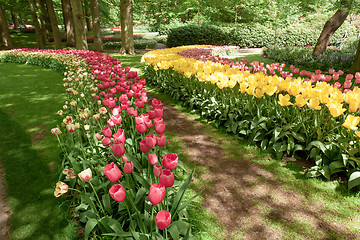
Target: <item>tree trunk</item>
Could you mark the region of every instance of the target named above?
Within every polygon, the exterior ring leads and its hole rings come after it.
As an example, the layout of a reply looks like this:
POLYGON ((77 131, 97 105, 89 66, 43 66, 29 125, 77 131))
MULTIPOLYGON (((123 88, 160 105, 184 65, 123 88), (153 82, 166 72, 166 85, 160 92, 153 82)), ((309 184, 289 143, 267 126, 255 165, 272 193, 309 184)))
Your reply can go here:
POLYGON ((99 52, 103 51, 102 41, 101 38, 100 19, 99 11, 98 0, 91 0, 91 5, 92 17, 93 27, 94 45, 94 50, 99 52))
POLYGON ((93 28, 90 14, 89 9, 88 2, 85 0, 84 4, 85 12, 85 18, 87 30, 89 32, 90 30, 91 32, 93 28))
POLYGON ((75 31, 76 47, 78 49, 82 49, 87 50, 88 48, 87 40, 86 35, 85 23, 84 16, 82 8, 82 4, 81 0, 71 0, 72 9, 74 20, 75 31))
POLYGON ((67 43, 66 45, 70 47, 75 47, 76 45, 75 40, 75 36, 74 21, 71 7, 70 2, 70 0, 61 0, 62 6, 64 23, 66 31, 67 39, 67 43))
POLYGON ((46 0, 49 15, 52 28, 53 35, 54 39, 55 48, 57 49, 61 49, 62 48, 62 44, 59 31, 57 18, 55 12, 52 0, 46 0))
POLYGON ((356 53, 354 61, 351 68, 350 68, 349 72, 352 73, 360 72, 360 39, 359 42, 356 53))
POLYGON ((0 6, 0 29, 1 39, 3 44, 3 48, 5 49, 9 49, 13 48, 12 41, 8 27, 8 24, 4 14, 4 12, 1 5, 0 6))
POLYGON ((16 16, 15 12, 11 11, 11 15, 14 26, 14 30, 17 30, 19 27, 19 23, 17 18, 17 14, 16 16))
POLYGON ((122 46, 120 50, 121 54, 135 54, 134 46, 133 31, 133 9, 132 0, 122 0, 120 1, 121 19, 121 36, 122 46))
MULTIPOLYGON (((46 31, 46 36, 51 36, 52 31, 51 22, 48 12, 47 7, 45 3, 45 0, 37 0, 39 3, 42 10, 44 21, 45 25, 44 26, 46 30, 45 33, 46 31)), ((40 18, 41 20, 41 15, 40 18)))
POLYGON ((314 50, 312 54, 313 56, 317 56, 323 53, 324 53, 331 38, 334 33, 343 23, 346 19, 349 13, 351 7, 352 1, 353 0, 347 1, 345 0, 341 2, 342 8, 337 10, 335 14, 326 22, 322 31, 315 46, 314 50))
POLYGON ((36 5, 39 12, 39 16, 41 24, 40 28, 40 32, 42 40, 42 41, 46 47, 47 36, 48 36, 46 32, 47 31, 46 29, 45 12, 46 11, 45 7, 46 6, 41 4, 40 0, 36 0, 36 5))
POLYGON ((37 45, 39 49, 44 48, 44 43, 42 41, 40 27, 38 20, 38 19, 34 5, 34 4, 33 0, 28 0, 29 5, 33 20, 33 24, 35 28, 36 37, 37 41, 37 45))

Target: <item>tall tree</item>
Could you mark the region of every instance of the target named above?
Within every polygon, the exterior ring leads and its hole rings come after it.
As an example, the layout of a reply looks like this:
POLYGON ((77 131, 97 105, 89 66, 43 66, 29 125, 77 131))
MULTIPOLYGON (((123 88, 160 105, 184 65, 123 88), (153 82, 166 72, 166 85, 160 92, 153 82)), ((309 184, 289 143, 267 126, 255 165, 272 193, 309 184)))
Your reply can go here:
POLYGON ((59 31, 57 18, 55 12, 52 0, 46 0, 48 11, 50 19, 52 29, 54 40, 55 48, 60 49, 62 48, 62 44, 59 31))
POLYGON ((1 5, 0 6, 0 29, 1 39, 3 44, 3 48, 5 49, 9 49, 13 48, 12 41, 8 27, 8 24, 6 19, 5 16, 4 12, 1 5))
POLYGON ((94 43, 94 47, 95 51, 103 51, 103 49, 101 37, 100 20, 99 9, 98 0, 91 0, 91 5, 93 28, 94 43))
POLYGON ((89 10, 90 6, 89 8, 89 4, 87 0, 84 1, 85 17, 86 26, 88 33, 90 30, 91 32, 93 27, 92 25, 92 21, 89 10))
POLYGON ((324 53, 330 40, 334 33, 344 22, 349 14, 353 0, 341 0, 340 5, 341 3, 341 6, 330 19, 326 22, 322 31, 315 46, 314 50, 312 54, 314 56, 320 55, 320 54, 324 53))
POLYGON ((122 46, 120 50, 121 54, 135 54, 134 44, 133 33, 133 7, 132 0, 122 0, 120 1, 121 27, 121 33, 122 39, 121 37, 122 46))
POLYGON ((41 35, 41 32, 39 23, 37 14, 35 8, 33 0, 28 0, 29 5, 32 16, 33 22, 34 28, 35 26, 35 32, 37 41, 37 45, 39 49, 44 48, 45 43, 44 45, 41 35))
POLYGON ((78 49, 88 49, 88 47, 86 35, 85 23, 81 0, 71 0, 72 9, 74 20, 75 31, 76 47, 78 49))
POLYGON ((351 73, 353 73, 360 72, 360 39, 359 42, 356 53, 354 61, 349 71, 351 73))
POLYGON ((47 39, 46 37, 50 35, 48 33, 47 35, 46 24, 45 15, 46 10, 47 10, 43 1, 44 0, 36 0, 36 5, 39 13, 40 23, 41 21, 40 32, 42 40, 45 46, 46 44, 47 39))
POLYGON ((63 13, 63 17, 66 33, 67 39, 67 43, 66 45, 70 47, 75 47, 76 43, 75 42, 75 37, 74 20, 71 7, 70 0, 61 0, 63 13))
POLYGON ((13 24, 14 24, 14 28, 15 30, 19 28, 19 24, 16 13, 13 11, 11 11, 11 15, 13 24))

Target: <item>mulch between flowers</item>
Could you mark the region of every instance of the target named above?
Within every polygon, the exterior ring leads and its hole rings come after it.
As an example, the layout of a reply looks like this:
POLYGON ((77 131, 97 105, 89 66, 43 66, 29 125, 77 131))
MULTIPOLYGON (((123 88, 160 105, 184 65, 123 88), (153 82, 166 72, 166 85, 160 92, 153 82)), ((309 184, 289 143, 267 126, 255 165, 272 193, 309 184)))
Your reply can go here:
MULTIPOLYGON (((254 154, 250 151, 243 156, 232 158, 227 157, 226 150, 221 147, 222 139, 216 139, 204 131, 208 126, 188 117, 169 104, 163 102, 164 114, 163 118, 166 126, 165 132, 173 133, 178 136, 177 140, 183 145, 183 154, 187 155, 191 162, 199 166, 203 171, 195 173, 194 181, 200 182, 204 189, 202 207, 217 217, 220 225, 226 228, 227 236, 219 236, 219 239, 239 239, 239 234, 245 239, 282 239, 281 229, 274 230, 267 225, 267 221, 280 222, 286 225, 298 223, 300 217, 304 222, 311 224, 313 228, 320 230, 325 236, 332 232, 343 233, 344 239, 352 239, 356 236, 349 235, 345 227, 335 222, 329 222, 323 217, 325 206, 321 203, 308 202, 305 197, 297 192, 282 185, 272 172, 266 170, 259 164, 251 160, 254 154)), ((268 161, 275 161, 269 157, 268 161)), ((202 189, 193 189, 197 192, 202 189)), ((302 236, 307 239, 310 236, 302 236)), ((149 93, 150 101, 152 97, 149 93)))

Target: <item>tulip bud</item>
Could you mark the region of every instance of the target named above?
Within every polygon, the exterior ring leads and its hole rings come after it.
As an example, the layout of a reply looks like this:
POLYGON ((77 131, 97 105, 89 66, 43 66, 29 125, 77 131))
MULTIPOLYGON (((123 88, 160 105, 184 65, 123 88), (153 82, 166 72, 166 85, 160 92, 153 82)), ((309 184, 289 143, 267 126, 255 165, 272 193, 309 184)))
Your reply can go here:
POLYGON ((163 158, 162 163, 165 169, 166 168, 168 169, 171 170, 175 169, 178 163, 178 158, 177 154, 173 153, 169 153, 163 156, 163 158))
POLYGON ((102 131, 103 135, 106 137, 111 138, 112 136, 112 129, 111 131, 110 127, 107 126, 103 128, 102 131))
POLYGON ((172 187, 174 183, 174 175, 171 171, 167 169, 163 169, 160 174, 159 178, 159 182, 163 185, 166 187, 164 188, 172 187))
POLYGON ((150 201, 153 205, 156 205, 162 202, 164 199, 166 191, 166 188, 160 183, 153 183, 150 187, 149 193, 148 197, 150 201))
POLYGON ((129 174, 133 172, 134 168, 133 162, 131 161, 127 161, 124 165, 124 170, 125 174, 129 174))
POLYGON ((155 165, 153 169, 153 172, 156 177, 159 177, 161 173, 162 169, 163 168, 159 165, 155 165))
POLYGON ((126 191, 124 187, 123 186, 119 184, 115 184, 109 189, 109 193, 114 200, 120 202, 124 201, 126 195, 126 191))
POLYGON ((169 226, 171 222, 171 214, 167 211, 165 210, 161 210, 163 211, 158 212, 156 216, 156 224, 160 230, 163 230, 169 226))
POLYGON ((124 144, 120 143, 114 143, 111 148, 114 155, 118 157, 121 157, 125 152, 124 144))
POLYGON ((114 182, 115 182, 122 177, 122 173, 121 172, 116 164, 112 162, 113 163, 108 164, 103 168, 103 172, 109 181, 114 182))
POLYGON ((149 153, 148 156, 148 160, 151 165, 154 165, 158 163, 158 158, 156 154, 157 153, 149 153))
POLYGON ((92 177, 92 173, 90 168, 86 168, 88 169, 84 170, 78 174, 79 178, 83 181, 85 182, 89 181, 92 177))

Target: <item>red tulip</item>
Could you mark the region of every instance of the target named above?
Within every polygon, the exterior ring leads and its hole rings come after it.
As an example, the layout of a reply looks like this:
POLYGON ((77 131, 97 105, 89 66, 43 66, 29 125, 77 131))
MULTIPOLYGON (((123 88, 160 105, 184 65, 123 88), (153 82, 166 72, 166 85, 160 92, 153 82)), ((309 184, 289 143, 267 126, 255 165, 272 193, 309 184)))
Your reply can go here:
POLYGON ((145 122, 146 127, 149 129, 151 129, 153 126, 152 122, 149 118, 149 120, 145 122))
POLYGON ((136 127, 137 131, 141 134, 146 132, 147 130, 147 128, 145 124, 137 124, 136 127))
POLYGON ((159 178, 159 182, 167 188, 170 187, 172 187, 174 183, 174 175, 171 171, 167 169, 163 169, 160 174, 159 178))
POLYGON ((155 119, 156 117, 155 111, 154 110, 150 110, 148 113, 150 119, 155 119))
POLYGON ((171 170, 175 169, 178 163, 178 158, 177 154, 173 153, 169 153, 163 156, 163 158, 162 163, 165 169, 166 168, 168 169, 171 170))
POLYGON ((109 119, 107 122, 107 123, 110 127, 114 127, 115 125, 115 124, 112 119, 109 119))
POLYGON ((117 115, 121 113, 121 111, 122 111, 120 106, 116 106, 116 107, 112 109, 112 113, 113 115, 117 115))
POLYGON ((153 172, 156 177, 159 177, 161 173, 162 169, 163 168, 159 165, 155 165, 153 169, 153 172))
POLYGON ((98 141, 102 140, 102 138, 101 134, 97 133, 95 135, 97 140, 100 140, 98 141))
POLYGON ((169 226, 171 222, 171 214, 167 211, 165 210, 161 210, 163 211, 158 212, 156 216, 156 224, 160 230, 163 230, 169 226))
POLYGON ((102 143, 104 146, 108 146, 112 143, 111 142, 110 138, 106 137, 102 139, 102 143))
POLYGON ((125 151, 124 144, 120 143, 116 143, 112 145, 112 151, 115 156, 120 157, 125 153, 125 151))
POLYGON ((151 150, 151 148, 147 145, 145 140, 141 140, 139 143, 140 147, 140 149, 143 153, 147 152, 151 150))
POLYGON ((149 193, 148 197, 150 201, 153 205, 156 205, 162 202, 164 199, 166 192, 166 188, 160 183, 153 183, 150 187, 149 193))
POLYGON ((165 124, 163 123, 157 123, 159 124, 155 124, 155 132, 159 134, 163 133, 165 130, 165 124))
POLYGON ((155 98, 152 100, 152 106, 154 109, 158 108, 162 108, 162 102, 159 100, 155 98))
POLYGON ((115 115, 114 114, 111 118, 114 123, 114 124, 119 125, 121 124, 122 120, 121 115, 119 114, 115 115))
POLYGON ((156 137, 157 145, 160 147, 164 147, 166 144, 166 139, 165 135, 161 134, 158 134, 160 135, 156 137))
POLYGON ((117 165, 113 162, 110 162, 112 163, 106 165, 103 169, 103 172, 105 176, 106 176, 109 181, 114 182, 115 182, 122 177, 122 174, 117 165))
POLYGON ((151 165, 154 165, 158 163, 158 158, 156 154, 157 153, 149 153, 148 156, 148 160, 151 165))
POLYGON ((110 138, 112 135, 112 131, 109 126, 107 126, 103 128, 102 131, 103 135, 106 137, 110 138))
POLYGON ((126 191, 124 187, 123 186, 119 184, 115 184, 109 189, 109 193, 114 200, 120 202, 124 201, 126 195, 126 191))
POLYGON ((156 144, 156 136, 152 134, 148 134, 150 135, 146 135, 145 140, 146 144, 151 148, 155 146, 156 144))
POLYGON ((161 108, 157 108, 153 111, 155 111, 155 114, 156 118, 162 118, 163 116, 163 109, 161 108))
POLYGON ((129 161, 126 155, 123 155, 122 154, 121 159, 125 164, 128 160, 129 161))
POLYGON ((115 141, 115 143, 121 143, 125 144, 126 140, 125 136, 124 129, 118 129, 118 130, 113 136, 113 137, 115 141))
POLYGON ((131 161, 127 161, 124 165, 124 170, 125 174, 129 174, 133 172, 134 168, 133 162, 131 161))

